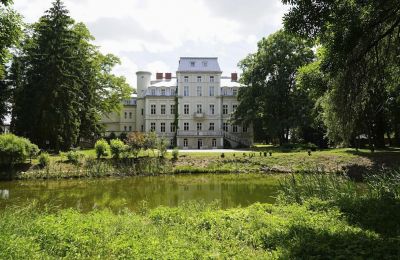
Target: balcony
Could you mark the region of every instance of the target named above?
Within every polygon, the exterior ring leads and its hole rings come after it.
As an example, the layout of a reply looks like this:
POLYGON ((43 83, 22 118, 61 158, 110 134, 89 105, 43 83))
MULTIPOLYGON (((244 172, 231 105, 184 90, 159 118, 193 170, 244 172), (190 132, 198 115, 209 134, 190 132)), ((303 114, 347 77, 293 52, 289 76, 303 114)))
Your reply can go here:
POLYGON ((178 130, 178 136, 202 136, 206 137, 207 136, 213 136, 213 137, 217 136, 221 136, 223 135, 222 131, 188 131, 178 130))
POLYGON ((198 112, 194 113, 194 118, 197 119, 204 119, 205 117, 205 113, 201 112, 198 112))

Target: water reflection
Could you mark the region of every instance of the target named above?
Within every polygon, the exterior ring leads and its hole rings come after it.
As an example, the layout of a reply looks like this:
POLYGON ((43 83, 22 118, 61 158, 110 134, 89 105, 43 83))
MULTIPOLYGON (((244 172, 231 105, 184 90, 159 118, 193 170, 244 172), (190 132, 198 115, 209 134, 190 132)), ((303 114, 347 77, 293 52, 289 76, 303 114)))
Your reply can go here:
POLYGON ((50 204, 59 208, 76 208, 86 211, 96 208, 110 208, 114 210, 120 210, 124 208, 138 209, 145 200, 150 208, 161 205, 170 206, 177 206, 184 201, 197 200, 208 202, 219 200, 223 208, 248 205, 257 202, 274 202, 278 184, 279 177, 254 174, 244 175, 189 175, 123 178, 72 180, 44 181, 17 181, 0 183, 0 197, 4 199, 0 201, 0 208, 9 205, 18 205, 35 200, 41 205, 50 204))

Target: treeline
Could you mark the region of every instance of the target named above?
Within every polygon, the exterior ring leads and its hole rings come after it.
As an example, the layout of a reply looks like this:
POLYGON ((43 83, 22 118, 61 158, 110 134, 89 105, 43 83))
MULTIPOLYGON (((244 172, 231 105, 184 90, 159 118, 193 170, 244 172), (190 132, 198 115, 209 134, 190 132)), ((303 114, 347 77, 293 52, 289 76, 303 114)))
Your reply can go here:
POLYGON ((248 86, 240 91, 239 96, 240 104, 234 117, 238 122, 253 123, 257 139, 283 144, 289 142, 312 142, 322 147, 342 145, 358 147, 362 144, 368 144, 371 150, 385 147, 385 142, 391 145, 400 145, 400 3, 396 0, 382 1, 378 0, 356 1, 349 0, 319 1, 283 0, 284 4, 290 5, 290 10, 283 16, 284 29, 277 32, 258 42, 258 51, 242 60, 239 65, 243 70, 242 83, 248 86))
POLYGON ((66 150, 79 144, 80 140, 92 140, 98 137, 102 131, 102 127, 99 122, 102 114, 118 110, 123 99, 128 98, 132 90, 123 77, 115 76, 112 72, 113 67, 121 62, 116 56, 109 54, 103 55, 92 42, 94 38, 84 24, 75 22, 68 14, 68 10, 60 0, 56 0, 40 19, 35 24, 25 25, 21 22, 21 17, 6 6, 1 6, 1 25, 8 26, 8 30, 12 32, 7 45, 2 46, 2 55, 0 71, 1 88, 0 113, 0 119, 4 120, 6 115, 11 112, 12 117, 11 124, 12 131, 18 135, 27 137, 42 148, 58 150, 66 150), (12 55, 9 49, 13 48, 12 55), (10 18, 5 22, 6 17, 10 18))

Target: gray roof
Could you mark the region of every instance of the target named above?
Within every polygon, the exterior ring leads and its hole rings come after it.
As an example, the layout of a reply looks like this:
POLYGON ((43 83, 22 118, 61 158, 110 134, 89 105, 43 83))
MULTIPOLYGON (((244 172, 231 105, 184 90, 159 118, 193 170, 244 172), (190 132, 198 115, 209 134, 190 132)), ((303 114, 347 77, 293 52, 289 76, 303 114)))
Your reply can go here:
POLYGON ((217 57, 181 57, 179 61, 178 73, 179 72, 217 72, 221 73, 222 72, 219 66, 217 57))

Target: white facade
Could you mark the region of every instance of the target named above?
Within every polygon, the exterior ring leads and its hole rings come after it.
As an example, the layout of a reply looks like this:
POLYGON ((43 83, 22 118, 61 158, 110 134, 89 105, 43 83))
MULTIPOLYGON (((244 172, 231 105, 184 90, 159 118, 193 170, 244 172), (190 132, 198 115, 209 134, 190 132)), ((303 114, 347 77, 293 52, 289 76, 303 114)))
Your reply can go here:
POLYGON ((162 74, 157 72, 156 80, 151 80, 151 72, 137 71, 137 97, 133 97, 124 108, 119 115, 109 115, 103 118, 103 122, 108 133, 113 132, 117 133, 122 132, 136 131, 145 132, 154 131, 159 135, 171 140, 171 146, 175 145, 173 140, 176 135, 176 146, 185 149, 200 149, 223 148, 225 143, 234 147, 239 145, 250 146, 253 141, 253 134, 252 127, 245 127, 237 125, 231 125, 229 121, 231 115, 238 103, 236 96, 241 85, 237 81, 237 77, 235 73, 228 77, 224 77, 220 69, 217 58, 181 57, 178 68, 175 78, 168 73, 162 74), (178 119, 178 129, 174 125, 176 108, 178 119), (136 112, 134 118, 130 113, 136 112))

